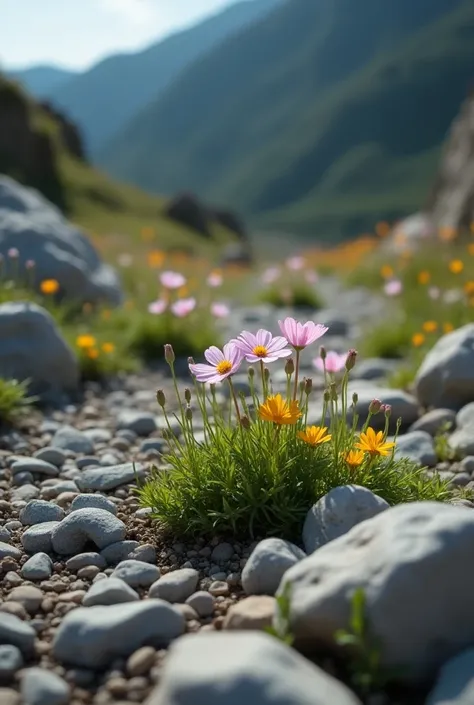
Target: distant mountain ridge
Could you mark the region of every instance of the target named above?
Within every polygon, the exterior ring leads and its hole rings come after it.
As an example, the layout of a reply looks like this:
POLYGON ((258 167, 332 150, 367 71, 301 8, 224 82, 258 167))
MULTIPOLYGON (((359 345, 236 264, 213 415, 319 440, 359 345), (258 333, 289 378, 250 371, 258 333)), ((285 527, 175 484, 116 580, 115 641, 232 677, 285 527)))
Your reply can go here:
POLYGON ((217 46, 231 35, 255 22, 284 0, 243 0, 189 28, 174 34, 137 53, 110 56, 86 71, 41 96, 63 111, 78 125, 82 132, 87 151, 92 158, 112 140, 141 109, 158 96, 177 79, 178 75, 200 57, 217 46))
POLYGON ((75 77, 77 73, 73 71, 47 65, 41 65, 9 72, 6 74, 9 78, 20 82, 28 92, 34 97, 41 100, 46 99, 53 93, 66 85, 67 82, 75 77))
POLYGON ((365 0, 363 9, 351 0, 287 0, 265 17, 221 44, 185 70, 159 98, 148 105, 100 155, 100 163, 115 175, 149 190, 167 193, 186 189, 212 201, 226 203, 253 217, 254 222, 273 228, 336 238, 356 234, 381 218, 398 218, 420 207, 431 184, 444 137, 474 77, 474 2, 464 0, 365 0))

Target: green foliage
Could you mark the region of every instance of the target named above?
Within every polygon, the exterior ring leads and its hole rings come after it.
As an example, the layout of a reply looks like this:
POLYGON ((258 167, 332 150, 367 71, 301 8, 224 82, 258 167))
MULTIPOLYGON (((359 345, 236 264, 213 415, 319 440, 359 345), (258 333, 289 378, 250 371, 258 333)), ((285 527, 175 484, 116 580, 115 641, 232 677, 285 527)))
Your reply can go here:
POLYGON ((277 284, 270 286, 261 292, 258 298, 263 303, 268 303, 277 308, 283 308, 289 306, 296 308, 306 308, 314 310, 318 310, 322 308, 324 303, 317 291, 311 286, 303 282, 296 282, 283 286, 277 284))
POLYGON ((337 0, 331 3, 286 2, 267 19, 226 42, 184 71, 159 100, 149 104, 118 138, 110 143, 103 162, 113 173, 158 192, 179 190, 183 183, 215 202, 228 202, 253 215, 258 226, 330 240, 367 231, 380 219, 395 219, 420 209, 430 188, 443 141, 465 95, 472 71, 474 29, 472 0, 365 1, 363 14, 357 6, 337 0), (150 169, 150 155, 159 155, 161 169, 150 169))
POLYGON ((28 395, 28 381, 20 382, 16 380, 12 380, 0 378, 0 421, 5 422, 14 422, 24 412, 26 408, 34 402, 34 398, 28 395))
POLYGON ((409 323, 392 321, 391 323, 382 323, 371 328, 365 333, 360 347, 362 352, 365 357, 378 357, 392 359, 404 358, 411 348, 411 340, 413 331, 409 323))
POLYGON ((448 461, 450 462, 461 459, 460 458, 456 451, 451 446, 449 440, 450 432, 452 425, 449 421, 439 429, 434 438, 435 453, 439 461, 444 462, 448 461))
POLYGON ((291 585, 288 581, 285 585, 282 593, 276 597, 276 603, 274 621, 273 625, 265 628, 265 632, 273 636, 289 646, 293 645, 294 637, 290 629, 291 588, 291 585))

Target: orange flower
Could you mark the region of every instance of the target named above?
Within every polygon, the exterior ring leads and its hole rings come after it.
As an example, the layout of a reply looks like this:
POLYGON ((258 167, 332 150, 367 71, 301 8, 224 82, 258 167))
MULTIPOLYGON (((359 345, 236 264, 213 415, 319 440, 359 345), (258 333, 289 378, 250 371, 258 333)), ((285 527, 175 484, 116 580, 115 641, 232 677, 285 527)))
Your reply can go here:
POLYGON ((466 282, 464 286, 464 291, 467 296, 473 296, 474 294, 474 281, 470 281, 466 282))
POLYGON ((187 286, 181 286, 177 291, 177 296, 180 298, 184 298, 189 294, 189 290, 187 286))
POLYGON ((161 267, 165 260, 166 254, 162 251, 158 250, 154 250, 148 253, 147 258, 148 266, 152 268, 157 268, 161 267))
POLYGON ((374 429, 370 427, 368 427, 366 432, 361 432, 360 437, 360 441, 356 444, 356 448, 368 453, 372 456, 388 456, 395 446, 395 442, 386 442, 384 432, 380 431, 376 433, 374 429))
POLYGON ((387 236, 390 231, 390 227, 389 223, 383 221, 376 224, 375 231, 378 237, 382 238, 387 236))
POLYGON ((470 255, 474 255, 474 243, 470 243, 467 248, 470 255))
POLYGON ((428 284, 430 280, 430 274, 428 271, 424 270, 418 273, 418 282, 419 284, 424 285, 428 284))
POLYGON ((328 427, 312 426, 307 426, 305 431, 300 431, 296 434, 299 438, 309 445, 316 447, 316 446, 327 442, 331 440, 332 435, 327 433, 328 427))
POLYGON ((104 342, 101 347, 103 352, 107 354, 112 354, 115 350, 115 346, 113 343, 109 342, 104 342))
POLYGON ((111 311, 108 309, 104 309, 102 312, 101 316, 103 320, 109 320, 111 316, 111 311))
POLYGON ((272 422, 278 425, 294 425, 302 415, 297 401, 286 402, 280 393, 275 396, 270 396, 259 408, 259 416, 262 420, 272 422))
POLYGON ((458 274, 463 271, 464 267, 464 262, 463 264, 462 260, 456 259, 458 260, 453 260, 449 263, 449 267, 450 271, 454 274, 458 274))
POLYGON ((421 333, 415 333, 412 337, 412 343, 414 347, 419 347, 423 345, 425 341, 425 336, 421 333))
POLYGON ((59 282, 54 279, 45 279, 40 284, 40 289, 43 294, 48 295, 53 295, 57 293, 59 289, 59 282))
POLYGON ((359 450, 352 449, 348 452, 341 454, 344 460, 351 470, 353 470, 357 467, 362 464, 365 458, 363 451, 359 450))
POLYGON ((423 323, 423 328, 424 332, 428 333, 432 333, 436 331, 438 327, 438 323, 436 321, 430 320, 423 323))
POLYGON ((155 232, 153 228, 151 227, 143 227, 141 231, 141 236, 143 241, 146 242, 151 242, 155 236, 155 232))
POLYGON ((450 226, 444 226, 446 227, 441 227, 439 230, 439 238, 445 242, 449 242, 454 240, 455 239, 457 234, 456 229, 450 226))
POLYGON ((76 344, 78 348, 82 349, 86 349, 93 348, 96 344, 96 339, 92 335, 88 334, 79 335, 76 339, 76 344))
POLYGON ((394 272, 393 268, 389 265, 383 265, 381 268, 380 273, 383 278, 388 279, 392 278, 394 276, 394 272))
POLYGON ((99 351, 98 350, 94 348, 91 348, 87 350, 87 356, 91 359, 97 359, 99 355, 99 351))
POLYGON ((449 322, 445 322, 443 325, 443 332, 447 334, 448 333, 452 332, 454 329, 454 328, 453 324, 449 322))

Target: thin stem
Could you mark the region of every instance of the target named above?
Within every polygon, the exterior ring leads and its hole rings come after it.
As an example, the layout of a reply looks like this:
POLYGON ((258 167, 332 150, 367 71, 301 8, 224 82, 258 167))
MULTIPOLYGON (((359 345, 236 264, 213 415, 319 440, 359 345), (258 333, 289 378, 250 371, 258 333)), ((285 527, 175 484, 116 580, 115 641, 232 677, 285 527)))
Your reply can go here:
POLYGON ((231 395, 233 399, 235 407, 237 419, 239 426, 241 426, 241 417, 237 399, 236 396, 235 390, 231 377, 228 377, 229 387, 230 387, 231 395))
POLYGON ((265 370, 263 360, 260 360, 260 368, 262 383, 263 394, 263 398, 264 402, 266 401, 267 397, 267 387, 265 377, 265 370))
POLYGON ((298 385, 299 367, 300 359, 300 355, 301 351, 298 349, 296 349, 295 373, 294 387, 294 391, 293 398, 295 401, 297 397, 298 385))

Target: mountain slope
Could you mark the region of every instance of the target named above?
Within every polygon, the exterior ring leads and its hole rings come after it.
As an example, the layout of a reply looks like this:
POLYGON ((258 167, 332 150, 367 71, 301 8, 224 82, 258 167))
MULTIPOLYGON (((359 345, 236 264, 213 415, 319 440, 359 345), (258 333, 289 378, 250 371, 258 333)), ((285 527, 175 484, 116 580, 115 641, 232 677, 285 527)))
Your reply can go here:
POLYGON ((151 190, 170 191, 186 188, 206 197, 231 203, 266 225, 312 232, 321 224, 329 237, 351 234, 374 223, 372 218, 379 211, 396 216, 421 205, 438 149, 464 95, 470 79, 474 80, 474 9, 469 0, 365 0, 363 13, 353 0, 290 0, 260 23, 210 53, 188 71, 160 98, 142 112, 104 153, 103 164, 115 174, 151 190))
POLYGON ((125 126, 132 117, 170 85, 184 68, 192 64, 199 56, 215 47, 228 36, 258 20, 282 0, 247 0, 238 3, 194 26, 171 36, 139 53, 113 56, 102 61, 49 96, 53 103, 61 108, 78 124, 84 135, 87 151, 92 157, 125 126))
POLYGON ((46 99, 54 92, 65 86, 68 81, 77 76, 76 72, 45 65, 46 66, 35 66, 30 68, 9 72, 7 73, 8 77, 21 83, 28 92, 34 97, 41 100, 46 99))

